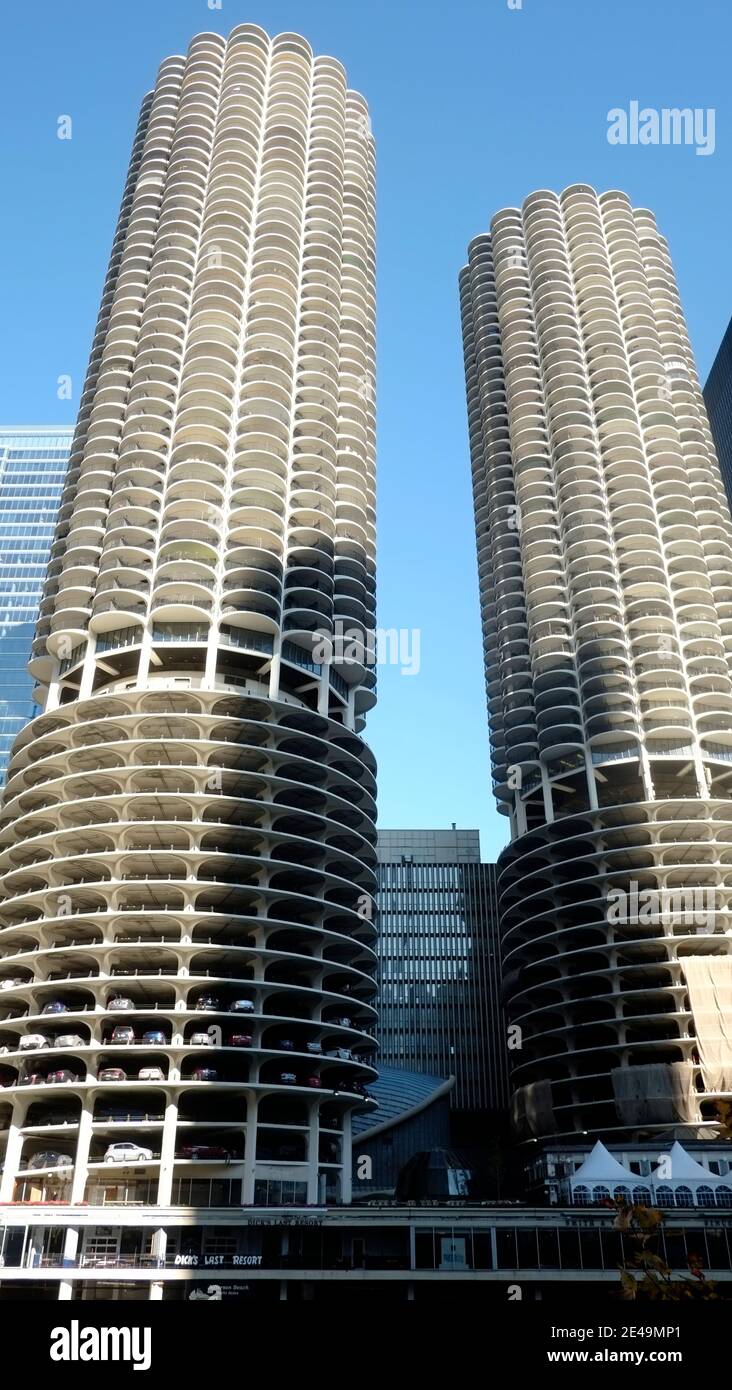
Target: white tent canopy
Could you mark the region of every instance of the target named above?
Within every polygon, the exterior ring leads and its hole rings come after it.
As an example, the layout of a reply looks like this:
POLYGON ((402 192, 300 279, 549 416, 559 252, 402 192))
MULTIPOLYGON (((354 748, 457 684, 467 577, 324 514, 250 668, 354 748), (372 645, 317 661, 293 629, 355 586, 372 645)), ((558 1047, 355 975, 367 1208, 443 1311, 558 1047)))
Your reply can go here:
POLYGON ((725 1181, 720 1176, 711 1172, 700 1164, 676 1141, 668 1152, 668 1161, 661 1160, 658 1168, 653 1171, 652 1178, 654 1182, 682 1181, 689 1182, 719 1183, 725 1181))
POLYGON ((571 1201, 581 1205, 607 1198, 630 1195, 636 1200, 658 1199, 661 1205, 689 1206, 699 1204, 705 1206, 732 1206, 732 1174, 722 1177, 706 1168, 692 1157, 677 1140, 667 1151, 657 1153, 657 1165, 649 1176, 639 1176, 625 1166, 598 1140, 594 1147, 578 1169, 562 1184, 565 1196, 571 1201))
POLYGON ((591 1152, 579 1168, 572 1176, 572 1183, 588 1183, 586 1182, 613 1184, 619 1182, 627 1183, 637 1181, 635 1175, 617 1160, 602 1143, 598 1140, 591 1152))

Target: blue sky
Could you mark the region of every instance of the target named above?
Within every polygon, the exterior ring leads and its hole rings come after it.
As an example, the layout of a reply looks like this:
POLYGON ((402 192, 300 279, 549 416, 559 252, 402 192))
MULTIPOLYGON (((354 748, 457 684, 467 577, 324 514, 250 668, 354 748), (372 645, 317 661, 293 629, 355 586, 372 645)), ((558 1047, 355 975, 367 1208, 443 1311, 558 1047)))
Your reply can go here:
POLYGON ((0 227, 4 314, 0 369, 0 423, 73 423, 139 104, 164 56, 184 51, 192 34, 254 21, 272 33, 294 29, 347 65, 349 81, 369 99, 377 141, 379 229, 379 561, 381 626, 421 630, 421 669, 416 677, 381 668, 380 702, 367 731, 380 763, 380 821, 386 826, 480 826, 485 857, 494 857, 505 840, 505 821, 494 812, 490 785, 456 277, 468 244, 498 208, 519 203, 536 187, 560 189, 575 181, 625 189, 638 205, 652 207, 670 244, 702 380, 732 311, 732 184, 730 86, 732 6, 725 0, 525 0, 516 10, 505 0, 297 0, 224 0, 219 10, 200 0, 30 0, 3 10, 0 170, 4 207, 0 227), (693 147, 613 146, 607 142, 607 112, 636 100, 643 106, 715 108, 717 145, 712 156, 698 156, 693 147), (59 115, 72 116, 74 138, 62 142, 56 135, 59 115), (57 379, 72 376, 73 400, 57 400, 57 379))

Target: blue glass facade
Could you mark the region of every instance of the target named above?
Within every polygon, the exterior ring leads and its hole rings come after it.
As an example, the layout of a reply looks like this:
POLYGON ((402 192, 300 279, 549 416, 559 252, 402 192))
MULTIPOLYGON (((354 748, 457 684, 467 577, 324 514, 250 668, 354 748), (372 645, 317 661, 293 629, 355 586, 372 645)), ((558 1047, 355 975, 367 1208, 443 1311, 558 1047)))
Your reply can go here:
POLYGON ((732 509, 732 320, 728 326, 712 367, 703 392, 727 497, 732 509))
POLYGON ((478 830, 379 830, 377 843, 380 983, 379 1057, 383 1064, 456 1079, 450 1102, 454 1112, 472 1113, 501 1112, 507 1103, 506 1029, 500 1002, 500 973, 495 865, 481 862, 478 830))
POLYGON ((4 782, 9 755, 15 737, 34 712, 33 681, 26 670, 67 465, 72 436, 71 429, 0 427, 0 706, 0 786, 4 782))

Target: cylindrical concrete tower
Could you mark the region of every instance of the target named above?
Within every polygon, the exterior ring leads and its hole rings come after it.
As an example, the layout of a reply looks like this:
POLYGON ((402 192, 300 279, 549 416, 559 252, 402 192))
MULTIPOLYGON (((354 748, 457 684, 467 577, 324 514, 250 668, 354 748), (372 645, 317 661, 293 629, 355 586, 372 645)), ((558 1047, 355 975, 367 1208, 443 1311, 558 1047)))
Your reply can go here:
POLYGON ((620 1137, 714 1124, 716 1099, 732 1090, 732 527, 666 243, 649 211, 631 207, 626 195, 577 185, 560 195, 537 191, 518 209, 503 210, 471 245, 461 284, 470 435, 495 795, 510 818, 512 843, 502 856, 500 878, 504 981, 510 1020, 516 1123, 525 1138, 585 1131, 620 1137))
POLYGON ((228 37, 199 34, 185 56, 167 59, 142 109, 81 407, 32 662, 45 708, 16 741, 0 821, 0 1074, 7 1146, 1 1200, 55 1199, 92 1204, 124 1201, 158 1206, 349 1201, 350 1116, 374 1072, 374 761, 359 735, 374 697, 374 671, 354 657, 353 633, 371 630, 374 620, 374 150, 366 105, 333 58, 314 57, 304 39, 244 25, 228 37), (332 644, 342 625, 352 640, 332 644))

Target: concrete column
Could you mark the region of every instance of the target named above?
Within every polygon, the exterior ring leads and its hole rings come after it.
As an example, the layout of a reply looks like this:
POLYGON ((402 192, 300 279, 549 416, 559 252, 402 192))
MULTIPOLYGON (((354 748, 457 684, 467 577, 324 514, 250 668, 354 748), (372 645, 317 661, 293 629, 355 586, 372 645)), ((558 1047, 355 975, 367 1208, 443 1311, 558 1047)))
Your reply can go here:
POLYGON ((545 816, 548 824, 553 823, 554 818, 552 792, 545 766, 543 764, 540 769, 541 773, 542 789, 545 816))
POLYGON ((329 708, 329 666, 323 662, 318 684, 318 699, 317 703, 318 713, 328 718, 329 708))
POLYGON ((87 647, 82 668, 78 699, 87 699, 92 695, 96 665, 95 655, 96 649, 96 638, 88 633, 87 647))
MULTIPOLYGON (((164 1266, 167 1247, 167 1231, 162 1227, 155 1230, 152 1243, 152 1251, 153 1257, 159 1265, 164 1266)), ((164 1288, 163 1280, 156 1280, 151 1282, 149 1294, 149 1301, 162 1301, 164 1288)))
POLYGON ((280 669, 280 651, 276 649, 271 661, 269 675, 269 699, 279 699, 280 669))
POLYGON ((591 809, 599 809, 599 804, 597 794, 597 787, 591 750, 586 744, 584 751, 585 756, 586 774, 589 804, 591 809))
POLYGON ((173 1173, 178 1113, 178 1097, 169 1099, 166 1106, 161 1147, 159 1178, 157 1197, 157 1205, 165 1207, 171 1204, 173 1173))
POLYGON ((60 686, 59 675, 60 663, 55 661, 54 668, 54 674, 48 686, 48 693, 45 706, 45 713, 58 708, 60 704, 60 695, 61 691, 60 686))
POLYGON ((84 1099, 80 1116, 78 1136, 74 1164, 70 1201, 73 1204, 81 1203, 84 1199, 88 1174, 89 1152, 92 1134, 93 1112, 93 1098, 89 1096, 84 1099))
MULTIPOLYGON (((141 687, 146 681, 151 670, 152 635, 151 631, 147 627, 143 630, 140 652, 137 682, 141 687)), ((152 667, 153 674, 158 668, 152 667)))
MULTIPOLYGON (((72 1267, 76 1266, 79 1243, 80 1232, 78 1228, 68 1228, 65 1235, 62 1261, 64 1268, 72 1267)), ((71 1297, 69 1294, 62 1297, 71 1297)), ((71 1288, 70 1284, 66 1286, 71 1288)))
POLYGON ((12 1201, 14 1192, 15 1181, 20 1165, 23 1141, 21 1132, 24 1125, 28 1102, 24 1100, 15 1099, 8 1135, 5 1158, 2 1175, 0 1182, 0 1203, 7 1203, 12 1201))
POLYGON ((316 1204, 318 1200, 318 1154, 319 1132, 319 1109, 317 1105, 312 1105, 309 1116, 308 1151, 308 1183, 307 1200, 308 1204, 316 1204))
POLYGON ((341 1201, 344 1205, 352 1203, 352 1169, 353 1165, 352 1154, 352 1116, 350 1111, 343 1114, 343 1128, 341 1150, 342 1173, 341 1186, 341 1201))
POLYGON ((242 1188, 242 1205, 248 1205, 253 1202, 256 1165, 257 1097, 253 1094, 247 1097, 247 1114, 244 1159, 244 1174, 242 1188))
POLYGON ((208 689, 215 689, 215 684, 219 636, 218 623, 212 623, 209 632, 206 655, 205 669, 201 688, 208 689))

